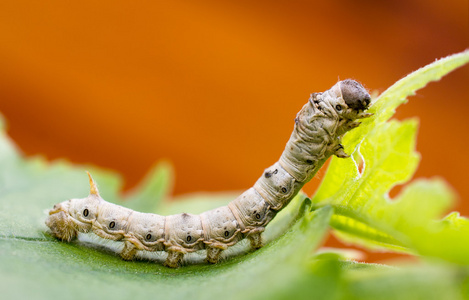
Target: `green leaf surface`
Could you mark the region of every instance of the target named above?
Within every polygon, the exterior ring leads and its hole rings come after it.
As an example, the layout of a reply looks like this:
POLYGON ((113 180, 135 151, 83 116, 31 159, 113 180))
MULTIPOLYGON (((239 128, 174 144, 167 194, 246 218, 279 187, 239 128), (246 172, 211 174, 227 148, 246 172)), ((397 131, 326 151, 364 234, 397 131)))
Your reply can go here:
POLYGON ((416 90, 425 86, 428 82, 436 80, 469 61, 469 50, 437 61, 403 78, 378 97, 370 110, 375 115, 364 121, 362 125, 343 139, 349 150, 354 148, 353 159, 347 160, 333 158, 323 182, 312 200, 316 206, 331 205, 336 208, 331 223, 338 237, 346 242, 358 244, 373 249, 384 249, 407 252, 444 259, 452 262, 469 264, 469 228, 467 219, 455 216, 441 221, 436 221, 445 215, 453 203, 455 196, 450 187, 441 179, 421 179, 408 184, 395 199, 390 199, 388 193, 394 187, 408 182, 418 166, 419 156, 415 149, 417 126, 416 120, 398 121, 387 121, 394 113, 396 107, 405 101, 407 97, 414 94, 416 90))

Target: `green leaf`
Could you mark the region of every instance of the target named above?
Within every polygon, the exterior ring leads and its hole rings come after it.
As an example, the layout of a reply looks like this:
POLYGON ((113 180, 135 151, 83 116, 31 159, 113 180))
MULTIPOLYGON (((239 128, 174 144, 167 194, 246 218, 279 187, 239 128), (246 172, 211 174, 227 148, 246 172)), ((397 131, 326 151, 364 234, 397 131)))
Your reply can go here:
POLYGON ((389 199, 388 192, 397 185, 407 183, 413 175, 418 165, 420 155, 415 151, 417 120, 402 121, 387 121, 394 113, 396 107, 405 101, 407 97, 431 81, 437 80, 446 74, 469 61, 469 50, 437 61, 403 78, 382 94, 374 103, 370 110, 375 115, 364 121, 362 125, 344 138, 346 149, 355 149, 352 158, 348 160, 333 158, 323 182, 312 200, 316 206, 331 205, 336 209, 330 222, 339 238, 349 243, 354 243, 373 249, 383 249, 402 251, 440 258, 450 261, 465 264, 469 264, 469 228, 467 220, 455 217, 448 218, 442 222, 436 221, 446 213, 453 203, 455 197, 453 192, 443 180, 436 178, 416 181, 406 186, 396 199, 389 199))

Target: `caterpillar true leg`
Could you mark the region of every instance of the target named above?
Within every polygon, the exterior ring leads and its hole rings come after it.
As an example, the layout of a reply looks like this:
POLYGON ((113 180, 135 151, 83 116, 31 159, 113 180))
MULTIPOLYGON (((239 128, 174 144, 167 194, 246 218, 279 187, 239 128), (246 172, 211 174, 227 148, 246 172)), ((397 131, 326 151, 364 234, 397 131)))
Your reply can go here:
POLYGON ((168 216, 138 212, 104 201, 100 196, 96 185, 89 174, 90 186, 90 195, 82 199, 72 199, 55 205, 46 221, 46 225, 51 229, 51 233, 59 239, 70 242, 80 232, 93 232, 100 237, 124 242, 124 248, 120 254, 123 259, 129 260, 134 258, 138 251, 166 251, 168 255, 164 265, 175 268, 180 265, 185 254, 203 249, 207 250, 207 262, 216 263, 224 250, 245 238, 249 238, 252 248, 256 249, 262 247, 262 233, 267 225, 281 209, 287 205, 300 190, 305 183, 309 181, 332 154, 342 158, 348 157, 340 143, 343 134, 361 124, 355 121, 372 115, 365 112, 372 100, 364 87, 354 80, 345 80, 337 83, 330 89, 322 93, 313 93, 308 102, 296 116, 294 129, 278 162, 265 170, 253 186, 227 205, 196 215, 186 213, 168 216))

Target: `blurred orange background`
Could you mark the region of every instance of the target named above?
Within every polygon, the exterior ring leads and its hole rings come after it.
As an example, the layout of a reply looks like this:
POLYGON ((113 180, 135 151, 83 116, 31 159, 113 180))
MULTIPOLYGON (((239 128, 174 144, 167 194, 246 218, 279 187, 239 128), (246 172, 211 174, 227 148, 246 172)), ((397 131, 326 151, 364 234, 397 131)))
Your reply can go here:
MULTIPOLYGON (((42 155, 51 160, 64 157, 75 163, 90 163, 116 170, 124 177, 127 189, 135 185, 156 161, 166 159, 174 164, 176 176, 174 194, 203 191, 244 190, 253 185, 264 169, 278 159, 293 128, 293 119, 311 93, 326 90, 339 79, 353 78, 362 82, 368 89, 382 91, 407 74, 441 57, 464 50, 469 44, 469 3, 463 0, 443 1, 410 0, 392 1, 158 1, 139 2, 119 1, 16 1, 0 2, 0 111, 7 121, 9 134, 27 156, 42 155)), ((469 186, 465 175, 469 169, 468 142, 468 100, 469 66, 464 66, 437 83, 432 83, 398 109, 397 118, 418 117, 421 121, 417 147, 423 159, 415 177, 443 176, 461 196, 456 209, 469 216, 469 186)), ((311 196, 322 177, 321 173, 305 189, 311 196)))

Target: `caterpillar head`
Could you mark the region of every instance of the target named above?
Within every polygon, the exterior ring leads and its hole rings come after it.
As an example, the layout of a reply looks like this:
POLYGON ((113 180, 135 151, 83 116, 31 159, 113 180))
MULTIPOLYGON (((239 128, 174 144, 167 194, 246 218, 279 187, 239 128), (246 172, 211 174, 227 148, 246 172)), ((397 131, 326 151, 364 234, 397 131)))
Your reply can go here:
POLYGON ((332 88, 325 92, 321 93, 312 93, 309 101, 314 113, 318 113, 324 117, 323 126, 330 127, 334 127, 337 118, 346 122, 364 118, 371 116, 371 114, 365 112, 369 107, 371 103, 371 97, 365 88, 355 80, 348 79, 346 80, 337 82, 332 88), (325 122, 329 122, 329 124, 324 123, 325 122))
POLYGON ((70 241, 76 237, 79 232, 87 232, 91 230, 92 224, 96 218, 98 205, 101 200, 98 190, 90 174, 88 172, 90 183, 90 194, 88 197, 80 199, 71 199, 54 205, 53 209, 49 211, 49 216, 46 220, 46 225, 50 228, 53 235, 62 240, 70 241))
POLYGON ((371 102, 371 98, 369 94, 366 90, 361 84, 354 80, 349 79, 339 82, 340 86, 340 90, 342 95, 343 100, 344 100, 348 107, 358 112, 361 112, 367 109, 371 102))

